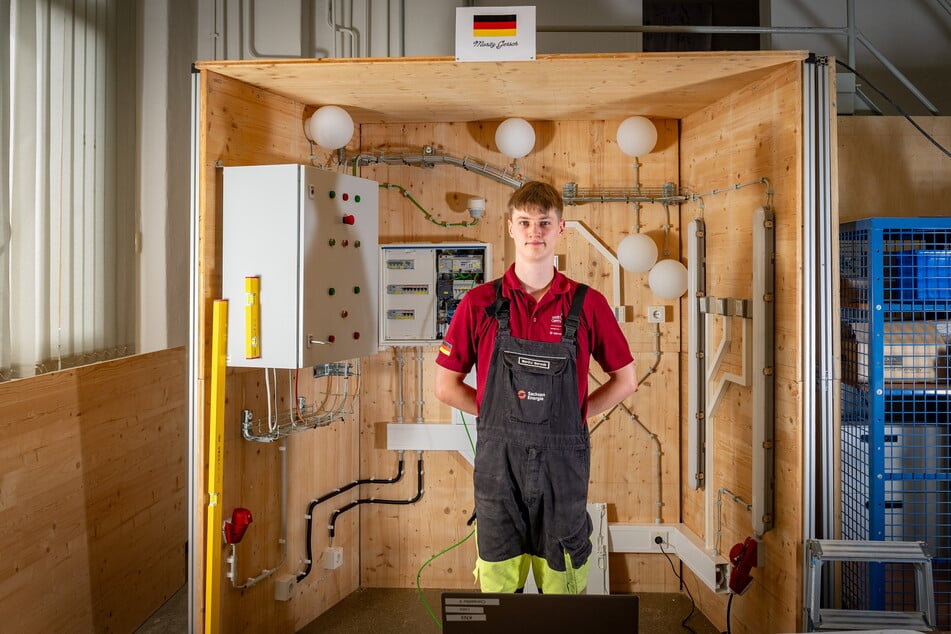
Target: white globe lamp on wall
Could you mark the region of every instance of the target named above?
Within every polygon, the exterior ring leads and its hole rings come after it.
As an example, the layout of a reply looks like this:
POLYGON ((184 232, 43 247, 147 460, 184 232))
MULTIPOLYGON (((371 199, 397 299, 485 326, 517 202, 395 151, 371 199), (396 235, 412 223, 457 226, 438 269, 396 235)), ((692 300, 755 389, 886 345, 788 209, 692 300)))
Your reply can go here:
POLYGON ((630 272, 637 273, 643 273, 649 271, 657 261, 658 251, 656 243, 647 234, 635 233, 623 238, 617 248, 617 259, 621 267, 630 272))
POLYGON ((351 140, 354 130, 354 123, 349 114, 342 108, 332 105, 328 105, 317 109, 311 116, 307 123, 306 129, 308 138, 318 145, 326 149, 335 150, 345 146, 351 140))
POLYGON ((618 128, 616 137, 618 145, 622 152, 633 157, 643 156, 650 153, 656 144, 658 134, 655 126, 650 120, 642 116, 633 116, 624 120, 618 128))
POLYGON ((535 132, 530 123, 521 118, 510 118, 503 121, 496 130, 495 139, 496 145, 500 152, 510 158, 515 159, 524 157, 533 149, 535 142, 535 132))
POLYGON ((671 259, 665 259, 656 263, 650 271, 648 278, 649 287, 657 297, 667 300, 675 300, 681 297, 687 290, 687 281, 688 273, 686 267, 679 261, 671 259))

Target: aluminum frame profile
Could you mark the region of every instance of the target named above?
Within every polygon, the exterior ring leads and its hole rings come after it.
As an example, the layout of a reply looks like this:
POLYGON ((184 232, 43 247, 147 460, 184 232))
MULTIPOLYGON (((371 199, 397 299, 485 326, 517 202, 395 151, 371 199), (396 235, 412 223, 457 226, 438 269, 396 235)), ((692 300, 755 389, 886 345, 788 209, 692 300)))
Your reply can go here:
POLYGON ((706 294, 705 225, 702 219, 695 219, 688 223, 687 239, 688 243, 688 290, 687 294, 688 344, 688 397, 687 472, 689 485, 694 489, 704 489, 705 444, 706 440, 704 418, 706 393, 705 388, 705 349, 706 345, 701 302, 706 294))
MULTIPOLYGON (((189 243, 190 272, 189 277, 189 313, 188 386, 187 390, 188 408, 187 434, 188 452, 188 544, 201 543, 195 529, 197 518, 195 512, 197 501, 196 491, 197 475, 202 464, 197 447, 198 431, 196 413, 199 401, 197 393, 197 382, 200 372, 198 351, 202 349, 199 339, 198 297, 199 281, 198 271, 199 245, 199 202, 198 189, 200 160, 201 75, 193 71, 191 79, 191 104, 190 147, 191 168, 190 185, 190 221, 191 233, 189 243)), ((195 609, 200 583, 198 576, 198 559, 195 549, 189 549, 187 569, 188 619, 189 631, 194 631, 196 619, 195 609)))
MULTIPOLYGON (((802 287, 800 300, 802 308, 802 435, 802 536, 804 540, 833 536, 835 515, 834 492, 835 401, 838 396, 834 391, 834 331, 836 320, 833 278, 839 267, 830 259, 833 250, 831 190, 831 100, 829 58, 811 55, 803 63, 803 144, 802 287)), ((823 572, 823 602, 828 606, 834 599, 832 570, 823 572)), ((804 578, 802 592, 805 601, 808 591, 804 578)))
POLYGON ((753 241, 754 264, 753 273, 752 330, 752 400, 753 404, 752 445, 752 519, 754 533, 758 538, 774 526, 774 435, 775 429, 774 406, 774 358, 775 294, 774 283, 775 227, 772 208, 760 207, 754 212, 753 241))

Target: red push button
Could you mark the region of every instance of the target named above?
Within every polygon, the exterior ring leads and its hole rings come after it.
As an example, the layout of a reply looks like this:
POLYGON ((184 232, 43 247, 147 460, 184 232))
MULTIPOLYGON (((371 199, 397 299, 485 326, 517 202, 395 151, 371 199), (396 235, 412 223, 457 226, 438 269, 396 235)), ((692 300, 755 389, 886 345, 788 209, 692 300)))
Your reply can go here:
POLYGON ((343 216, 343 223, 349 225, 353 225, 355 222, 355 216, 353 215, 347 215, 343 216))

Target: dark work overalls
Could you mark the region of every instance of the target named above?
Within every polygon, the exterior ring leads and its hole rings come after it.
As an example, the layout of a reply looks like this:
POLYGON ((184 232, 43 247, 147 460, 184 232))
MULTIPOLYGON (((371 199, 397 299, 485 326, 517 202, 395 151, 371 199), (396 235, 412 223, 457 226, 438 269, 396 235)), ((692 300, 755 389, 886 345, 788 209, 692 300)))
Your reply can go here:
POLYGON ((509 324, 509 302, 501 293, 501 280, 496 280, 496 301, 486 312, 498 320, 498 330, 477 423, 478 437, 474 468, 475 511, 478 519, 477 544, 479 556, 476 569, 483 592, 512 592, 523 588, 530 565, 538 588, 544 593, 579 593, 586 587, 592 525, 586 509, 590 462, 590 444, 578 397, 576 335, 587 285, 579 285, 564 323, 561 342, 538 342, 512 337, 509 324))

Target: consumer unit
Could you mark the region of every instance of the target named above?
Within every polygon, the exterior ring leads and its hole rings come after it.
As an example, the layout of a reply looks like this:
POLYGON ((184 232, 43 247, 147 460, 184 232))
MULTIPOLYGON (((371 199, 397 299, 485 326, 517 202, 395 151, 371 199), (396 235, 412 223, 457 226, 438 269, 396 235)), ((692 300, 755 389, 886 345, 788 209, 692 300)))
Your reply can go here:
POLYGON ((460 301, 467 291, 491 277, 491 244, 472 242, 468 243, 433 243, 389 244, 380 246, 380 344, 385 345, 435 345, 441 341, 460 301))
POLYGON ((223 173, 222 240, 222 294, 229 302, 227 354, 230 366, 297 368, 374 354, 378 351, 377 320, 378 182, 303 165, 277 165, 225 167, 223 173))

